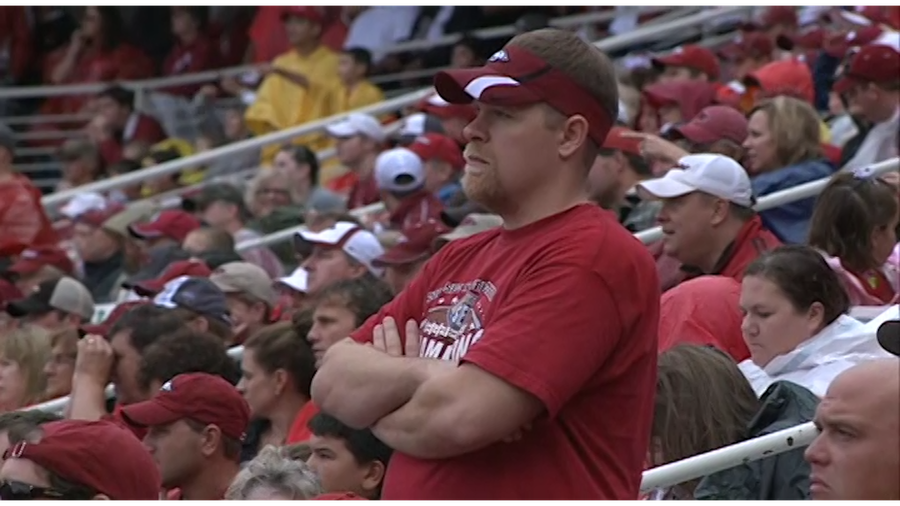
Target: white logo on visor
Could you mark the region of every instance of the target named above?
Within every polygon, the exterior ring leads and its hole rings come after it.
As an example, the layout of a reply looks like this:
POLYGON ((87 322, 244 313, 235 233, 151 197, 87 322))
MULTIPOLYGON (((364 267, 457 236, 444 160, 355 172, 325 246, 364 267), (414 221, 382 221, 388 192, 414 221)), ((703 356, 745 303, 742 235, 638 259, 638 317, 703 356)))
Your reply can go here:
POLYGON ((503 62, 509 62, 509 56, 505 50, 499 50, 491 56, 488 60, 490 62, 494 62, 498 61, 503 62))

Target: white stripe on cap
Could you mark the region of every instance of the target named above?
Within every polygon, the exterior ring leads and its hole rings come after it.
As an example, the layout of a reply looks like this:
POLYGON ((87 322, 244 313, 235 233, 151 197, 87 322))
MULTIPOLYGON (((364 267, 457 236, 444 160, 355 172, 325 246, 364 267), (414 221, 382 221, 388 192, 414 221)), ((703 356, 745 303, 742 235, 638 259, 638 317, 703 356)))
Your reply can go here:
POLYGON ((464 91, 475 99, 479 99, 484 91, 491 87, 504 85, 509 86, 520 86, 520 83, 514 79, 506 76, 483 76, 474 79, 465 87, 464 91))
POLYGON ((177 308, 178 306, 174 299, 175 296, 181 287, 191 276, 181 276, 170 281, 164 286, 162 291, 154 297, 153 302, 155 305, 168 308, 177 308))

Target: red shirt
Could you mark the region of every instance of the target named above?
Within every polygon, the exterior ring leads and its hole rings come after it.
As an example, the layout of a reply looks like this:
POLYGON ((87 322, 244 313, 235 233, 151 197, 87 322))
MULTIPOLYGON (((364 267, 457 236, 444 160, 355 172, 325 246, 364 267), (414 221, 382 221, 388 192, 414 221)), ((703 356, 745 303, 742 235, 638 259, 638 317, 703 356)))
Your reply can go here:
POLYGON ((308 424, 312 417, 316 415, 319 411, 318 407, 310 400, 305 404, 297 414, 290 428, 287 436, 285 440, 285 444, 304 442, 310 439, 312 434, 308 427, 308 424))
POLYGON ((642 244, 616 222, 614 215, 586 203, 516 230, 494 229, 450 243, 429 261, 407 289, 351 335, 356 341, 369 341, 373 326, 389 314, 401 322, 413 317, 421 322, 422 356, 469 362, 536 396, 547 408, 521 440, 511 443, 498 442, 478 451, 445 459, 419 459, 395 451, 387 471, 382 496, 383 500, 508 499, 637 499, 648 444, 655 394, 657 341, 660 289, 653 261, 642 244))
POLYGON ((357 180, 350 191, 347 205, 349 210, 379 202, 381 199, 377 184, 373 176, 370 176, 366 178, 357 180))
POLYGON ((881 301, 883 304, 888 305, 894 301, 895 295, 894 290, 888 278, 884 273, 877 269, 873 269, 862 273, 847 269, 853 276, 857 278, 867 294, 881 301))
MULTIPOLYGON (((220 58, 219 49, 207 36, 201 35, 192 43, 186 46, 176 42, 163 64, 163 73, 167 76, 189 74, 218 68, 220 58)), ((169 87, 160 90, 167 93, 178 95, 192 96, 202 87, 204 83, 169 87)))
POLYGON ((120 138, 112 137, 102 142, 99 146, 101 157, 107 165, 115 163, 122 159, 122 150, 125 145, 132 141, 137 140, 144 141, 151 145, 156 143, 165 139, 166 135, 162 127, 157 120, 152 117, 142 114, 133 112, 120 138))
POLYGON ((405 229, 412 228, 425 223, 431 220, 440 221, 443 208, 442 202, 432 193, 425 190, 419 192, 405 197, 398 207, 390 215, 389 221, 391 225, 399 229, 405 229))
POLYGON ((719 265, 711 274, 721 275, 733 278, 738 281, 742 280, 744 272, 749 265, 764 252, 774 249, 783 244, 776 236, 764 227, 759 216, 755 216, 743 226, 735 240, 726 250, 720 260, 719 265))
POLYGON ((39 189, 26 177, 20 174, 15 174, 6 181, 0 182, 0 256, 16 256, 29 247, 43 245, 57 245, 59 238, 49 219, 41 202, 42 195, 39 189))

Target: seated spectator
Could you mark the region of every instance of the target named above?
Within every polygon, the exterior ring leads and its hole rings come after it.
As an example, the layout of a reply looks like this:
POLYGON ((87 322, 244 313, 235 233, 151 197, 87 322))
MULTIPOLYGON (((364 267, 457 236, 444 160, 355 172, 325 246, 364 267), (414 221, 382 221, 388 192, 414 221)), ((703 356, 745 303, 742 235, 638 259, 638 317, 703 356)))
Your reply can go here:
POLYGON ((6 271, 7 275, 14 280, 16 287, 23 293, 31 293, 40 283, 67 276, 75 276, 75 268, 73 263, 66 252, 60 248, 48 245, 24 250, 13 264, 6 271))
POLYGON ((181 245, 183 250, 195 257, 211 252, 234 252, 235 243, 232 235, 224 230, 208 227, 201 227, 190 232, 185 238, 181 245))
POLYGON ((900 63, 900 51, 885 45, 866 45, 851 59, 841 78, 835 83, 834 90, 844 95, 852 111, 857 115, 872 125, 853 156, 843 165, 843 169, 858 169, 874 163, 890 159, 898 156, 900 121, 900 63))
MULTIPOLYGON (((4 454, 11 446, 10 440, 20 441, 24 439, 27 435, 32 433, 42 425, 49 422, 59 421, 61 417, 53 413, 37 409, 25 411, 13 411, 0 414, 0 455, 4 454)), ((4 497, 0 497, 0 500, 7 499, 4 497)))
POLYGON ((379 279, 364 277, 362 278, 340 281, 329 286, 316 296, 312 310, 313 314, 313 321, 307 337, 318 365, 327 350, 333 345, 347 336, 392 299, 389 288, 379 279))
MULTIPOLYGON (((404 116, 398 121, 402 124, 400 128, 394 135, 392 139, 398 146, 407 147, 419 137, 429 134, 438 134, 445 135, 440 118, 434 115, 418 112, 404 116)), ((456 144, 457 149, 461 148, 459 142, 451 138, 456 144)))
POLYGON ((417 155, 423 161, 425 170, 425 189, 433 194, 445 205, 453 195, 461 190, 459 180, 465 164, 459 145, 449 137, 438 133, 426 133, 415 138, 412 142, 405 146, 417 155))
POLYGON ((347 173, 329 182, 329 189, 341 193, 349 192, 347 206, 351 209, 378 202, 379 196, 374 176, 376 159, 386 140, 386 135, 379 121, 370 115, 356 113, 348 115, 345 119, 326 128, 327 133, 336 140, 336 157, 347 170, 347 173))
MULTIPOLYGON (((771 62, 775 51, 774 39, 765 33, 755 32, 750 32, 741 35, 734 41, 717 50, 719 57, 726 62, 730 69, 731 81, 728 87, 737 85, 738 89, 742 88, 743 79, 763 66, 771 62)), ((741 92, 736 92, 733 96, 739 100, 741 92)), ((719 99, 720 102, 728 102, 727 97, 725 100, 719 99)))
POLYGON ((80 336, 77 329, 65 328, 53 332, 50 336, 50 347, 48 359, 43 368, 43 372, 46 377, 46 386, 43 398, 48 399, 55 399, 67 395, 71 392, 75 361, 77 356, 77 344, 80 336))
POLYGON ((100 156, 97 148, 91 141, 84 139, 71 139, 62 144, 57 156, 62 163, 62 178, 56 186, 56 192, 69 189, 93 182, 99 179, 103 173, 100 156))
POLYGON ((123 211, 125 207, 108 200, 102 208, 89 211, 76 218, 73 230, 73 241, 75 250, 82 263, 83 281, 97 302, 105 302, 111 300, 117 292, 125 266, 125 245, 123 240, 115 233, 103 227, 106 222, 123 211))
POLYGON ((13 165, 16 147, 16 134, 0 122, 0 197, 0 230, 4 231, 0 237, 0 257, 17 255, 27 248, 48 245, 56 245, 59 240, 41 202, 42 194, 29 178, 16 172, 13 165))
POLYGON ((341 221, 328 228, 319 232, 315 232, 300 230, 295 236, 295 248, 303 252, 305 259, 302 264, 309 274, 309 293, 315 295, 330 284, 343 280, 356 278, 368 275, 379 279, 383 270, 373 265, 374 259, 382 255, 384 251, 375 235, 355 223, 341 221))
POLYGON ((691 81, 714 82, 718 79, 720 72, 719 62, 715 55, 710 49, 697 45, 686 45, 677 48, 667 56, 652 59, 654 67, 662 71, 659 81, 661 83, 691 81))
POLYGON ((80 282, 72 277, 65 276, 60 278, 43 282, 25 298, 9 302, 6 306, 5 311, 14 318, 21 319, 25 323, 51 331, 67 327, 75 327, 90 320, 94 311, 94 302, 88 289, 80 282))
POLYGON ((684 282, 664 293, 661 299, 660 316, 659 349, 660 353, 680 344, 690 344, 714 346, 729 355, 736 363, 751 357, 741 331, 742 317, 739 307, 741 284, 732 278, 720 276, 702 276, 684 282))
POLYGON ((475 119, 477 112, 475 108, 470 104, 450 104, 436 93, 421 101, 418 107, 425 113, 430 116, 438 118, 440 122, 441 131, 437 133, 443 133, 455 141, 462 147, 468 142, 463 133, 464 128, 475 119))
POLYGON ((668 82, 663 81, 643 88, 639 123, 644 133, 666 133, 674 126, 691 120, 704 108, 712 105, 715 97, 715 88, 713 84, 703 81, 678 81, 668 82))
POLYGON ((640 147, 641 141, 635 138, 629 138, 624 134, 633 132, 622 127, 613 127, 608 135, 604 144, 599 151, 589 174, 590 191, 592 200, 602 207, 616 212, 620 221, 630 232, 638 232, 655 226, 660 206, 659 202, 641 199, 636 190, 637 184, 641 181, 652 177, 651 168, 642 155, 640 147))
POLYGON ((210 280, 203 277, 187 276, 181 276, 166 283, 162 290, 153 299, 154 304, 161 307, 168 308, 191 328, 199 332, 208 332, 218 337, 226 344, 231 344, 234 339, 232 323, 225 294, 214 284, 210 280))
POLYGON ((821 397, 836 375, 858 363, 886 356, 874 338, 860 322, 846 315, 849 308, 849 300, 834 272, 816 250, 802 246, 785 246, 762 255, 747 268, 742 282, 741 309, 745 315, 742 330, 752 358, 740 363, 740 368, 759 396, 774 381, 790 381, 805 387, 821 397))
MULTIPOLYGON (((439 249, 448 242, 466 238, 493 228, 502 226, 503 222, 502 218, 497 215, 478 213, 469 213, 454 227, 452 231, 444 234, 438 237, 435 242, 435 247, 439 249)), ((449 224, 448 220, 444 219, 444 224, 449 224)))
POLYGON ((242 344, 247 337, 256 333, 272 321, 277 301, 277 295, 272 286, 272 280, 262 268, 247 262, 232 262, 218 267, 210 276, 209 280, 225 294, 233 326, 234 344, 242 344))
POLYGON ((669 171, 665 177, 639 183, 638 188, 663 201, 658 217, 663 233, 661 242, 662 258, 672 257, 683 265, 677 273, 660 272, 664 291, 685 278, 705 274, 720 275, 740 280, 747 265, 764 251, 780 244, 777 238, 765 228, 753 209, 754 199, 749 178, 743 167, 733 160, 721 155, 700 154, 683 157, 678 166, 686 168, 669 171))
POLYGON ((113 86, 100 93, 96 99, 98 114, 89 126, 89 132, 93 141, 99 144, 100 154, 105 164, 113 164, 123 159, 122 150, 124 145, 137 140, 153 144, 166 138, 166 134, 159 123, 151 117, 135 110, 135 98, 134 93, 119 86, 113 86))
MULTIPOLYGON (((195 73, 219 68, 221 58, 219 49, 213 40, 208 37, 206 33, 208 22, 209 8, 204 6, 176 6, 170 8, 171 14, 171 30, 175 43, 165 60, 162 67, 163 75, 170 76, 195 73)), ((201 84, 195 84, 164 88, 160 91, 176 95, 192 96, 201 88, 201 84)))
MULTIPOLYGON (((84 10, 79 28, 73 32, 70 40, 67 44, 48 55, 43 70, 43 82, 55 85, 100 82, 111 82, 147 78, 151 76, 153 71, 153 64, 140 50, 128 43, 128 38, 119 9, 109 6, 90 6, 84 10)), ((41 110, 45 114, 71 114, 81 112, 90 98, 86 95, 58 96, 44 103, 41 110)))
POLYGON ((274 159, 274 165, 277 170, 287 176, 289 180, 287 186, 275 186, 270 182, 263 182, 257 188, 257 192, 264 191, 271 193, 288 191, 291 196, 290 201, 280 201, 276 207, 292 203, 302 207, 308 207, 312 201, 323 196, 335 196, 335 194, 320 185, 320 169, 318 157, 313 151, 303 145, 284 145, 274 159))
POLYGON ((319 477, 325 493, 350 492, 371 500, 378 499, 385 474, 392 452, 390 448, 373 435, 370 429, 352 429, 335 418, 324 413, 318 413, 308 423, 312 435, 310 445, 312 452, 306 463, 319 477))
POLYGON ((285 457, 282 450, 270 445, 262 449, 257 456, 247 463, 237 475, 225 494, 225 500, 259 501, 264 500, 310 500, 323 493, 317 477, 305 462, 285 457))
MULTIPOLYGON (((471 35, 464 35, 451 47, 450 67, 455 68, 470 68, 484 65, 485 61, 485 45, 484 41, 471 35)), ((538 28, 529 28, 525 30, 523 31, 531 31, 538 28)), ((524 15, 519 21, 526 20, 524 15)), ((540 28, 545 28, 545 25, 540 28)))
POLYGON ((203 278, 207 278, 211 275, 212 271, 204 262, 196 259, 177 261, 167 266, 163 272, 157 278, 146 280, 129 279, 122 283, 123 288, 131 291, 139 297, 154 297, 163 291, 169 282, 183 276, 189 276, 203 278))
POLYGON ((6 484, 19 484, 15 487, 4 487, 8 494, 2 495, 3 500, 65 499, 74 500, 104 499, 113 500, 159 500, 160 477, 154 460, 140 442, 127 430, 116 424, 103 421, 62 420, 44 424, 20 440, 10 441, 12 448, 5 453, 0 473, 0 479, 6 484))
MULTIPOLYGON (((232 185, 222 183, 207 185, 195 200, 197 208, 201 215, 203 222, 212 227, 229 232, 234 239, 236 245, 261 238, 258 233, 249 229, 246 225, 252 218, 240 190, 232 185)), ((283 275, 284 269, 279 259, 266 246, 259 246, 249 249, 243 249, 239 253, 244 260, 258 266, 264 270, 270 278, 276 278, 283 275)))
POLYGON ((376 160, 375 169, 375 180, 380 194, 380 198, 389 214, 388 219, 389 227, 395 229, 410 228, 434 220, 439 220, 443 205, 436 195, 425 188, 426 174, 422 159, 408 148, 394 148, 381 153, 376 160))
POLYGON ((342 51, 340 56, 337 70, 341 85, 335 94, 338 101, 337 112, 349 112, 383 101, 384 95, 380 88, 373 84, 368 78, 372 64, 372 53, 367 49, 356 47, 350 47, 342 51))
MULTIPOLYGON (((108 165, 106 169, 106 174, 110 177, 114 177, 134 172, 142 168, 141 162, 135 160, 129 159, 123 154, 124 158, 118 162, 108 165)), ((110 191, 110 199, 120 203, 134 202, 141 199, 142 184, 134 184, 126 187, 110 191)), ((141 155, 138 160, 143 159, 144 155, 141 155)))
POLYGON ((123 210, 112 216, 102 223, 101 228, 121 243, 123 254, 122 275, 117 285, 121 284, 125 277, 137 274, 143 266, 145 259, 139 243, 128 230, 131 225, 145 222, 152 218, 157 212, 156 206, 150 203, 142 202, 136 202, 130 204, 123 210))
POLYGON ((151 399, 124 407, 121 412, 125 420, 139 427, 148 429, 143 441, 159 468, 162 487, 170 491, 167 499, 194 500, 216 500, 224 498, 225 492, 239 470, 240 449, 250 417, 249 407, 234 386, 220 377, 203 373, 179 374, 163 385, 151 399))
POLYGON ((43 372, 44 365, 50 357, 50 346, 49 335, 44 329, 34 326, 27 326, 4 335, 0 342, 0 413, 17 410, 44 400, 44 394, 46 387, 46 379, 43 372))
MULTIPOLYGON (((274 131, 281 130, 337 114, 335 94, 340 85, 338 74, 338 55, 320 43, 324 18, 319 7, 292 7, 283 10, 281 15, 291 48, 285 53, 275 58, 264 72, 265 76, 245 114, 245 120, 248 127, 254 134, 261 135, 274 131)), ((312 149, 319 150, 328 146, 327 139, 315 135, 296 139, 296 143, 309 145, 312 149)), ((263 149, 263 159, 268 162, 275 154, 276 149, 263 149)), ((241 90, 232 90, 246 95, 241 90)))
POLYGON ((302 267, 297 267, 290 275, 278 279, 275 284, 275 288, 280 293, 279 302, 279 306, 287 313, 291 314, 305 309, 308 304, 309 293, 308 280, 308 272, 302 267))
POLYGON ((744 150, 742 146, 747 137, 748 122, 744 116, 734 109, 727 106, 713 105, 703 109, 690 121, 684 124, 674 126, 669 133, 668 138, 677 141, 682 140, 686 142, 686 150, 691 153, 712 153, 724 155, 741 162, 744 157, 744 150))
POLYGON ((131 224, 128 228, 130 234, 141 241, 142 248, 149 256, 155 250, 170 247, 177 247, 183 242, 189 233, 201 227, 201 223, 192 215, 182 210, 164 210, 153 216, 150 220, 131 224))
POLYGON ((439 221, 433 219, 401 230, 402 235, 397 243, 388 249, 373 261, 373 265, 384 269, 384 279, 394 294, 400 293, 412 281, 423 266, 437 250, 433 246, 438 237, 449 230, 439 221))
MULTIPOLYGON (((745 142, 747 171, 750 175, 754 194, 757 198, 805 183, 831 176, 835 167, 824 158, 820 144, 819 118, 812 106, 796 98, 780 96, 763 102, 749 114, 748 136, 745 142)), ((763 224, 782 241, 789 244, 803 244, 807 236, 815 199, 811 197, 780 206, 760 213, 763 224)))
POLYGON ((855 174, 842 172, 836 175, 818 197, 810 226, 809 245, 820 250, 837 274, 853 306, 878 306, 896 303, 900 294, 900 264, 888 261, 898 241, 895 231, 900 221, 900 208, 896 188, 881 180, 858 170, 855 174))
POLYGON ((249 404, 253 421, 244 442, 242 461, 248 460, 267 445, 281 446, 287 442, 297 442, 307 440, 306 422, 318 411, 311 401, 310 387, 315 370, 315 359, 308 343, 295 330, 290 322, 280 322, 265 327, 249 337, 245 343, 241 363, 242 377, 237 387, 249 404))
MULTIPOLYGON (((777 431, 783 428, 807 422, 812 419, 818 399, 806 389, 786 381, 776 383, 759 399, 732 359, 712 346, 679 345, 662 353, 659 358, 656 404, 652 429, 651 460, 656 466, 677 461, 777 431)), ((744 464, 680 484, 661 492, 662 497, 667 499, 772 500, 806 499, 808 493, 808 469, 803 460, 801 447, 788 452, 744 464)))
POLYGON ((900 447, 900 359, 892 358, 859 364, 844 371, 833 380, 816 412, 815 419, 818 435, 806 449, 805 456, 810 466, 810 494, 812 500, 872 500, 895 501, 900 499, 900 482, 896 478, 900 473, 900 462, 894 449, 900 447))

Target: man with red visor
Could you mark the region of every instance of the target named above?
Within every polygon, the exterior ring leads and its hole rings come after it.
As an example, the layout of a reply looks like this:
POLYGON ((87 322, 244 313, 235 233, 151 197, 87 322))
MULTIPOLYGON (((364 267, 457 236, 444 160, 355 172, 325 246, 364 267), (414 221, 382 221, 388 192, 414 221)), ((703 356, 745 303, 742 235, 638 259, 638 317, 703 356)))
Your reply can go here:
POLYGON ((545 28, 516 36, 483 67, 440 72, 434 81, 439 94, 450 103, 475 103, 479 114, 463 130, 467 141, 462 187, 470 199, 502 217, 504 225, 445 245, 405 289, 345 340, 326 351, 311 390, 317 406, 353 428, 370 427, 377 437, 395 450, 384 481, 383 499, 632 499, 637 498, 652 418, 660 292, 653 262, 645 247, 617 223, 614 216, 589 202, 585 179, 617 115, 618 101, 615 73, 608 57, 570 32, 545 28))

